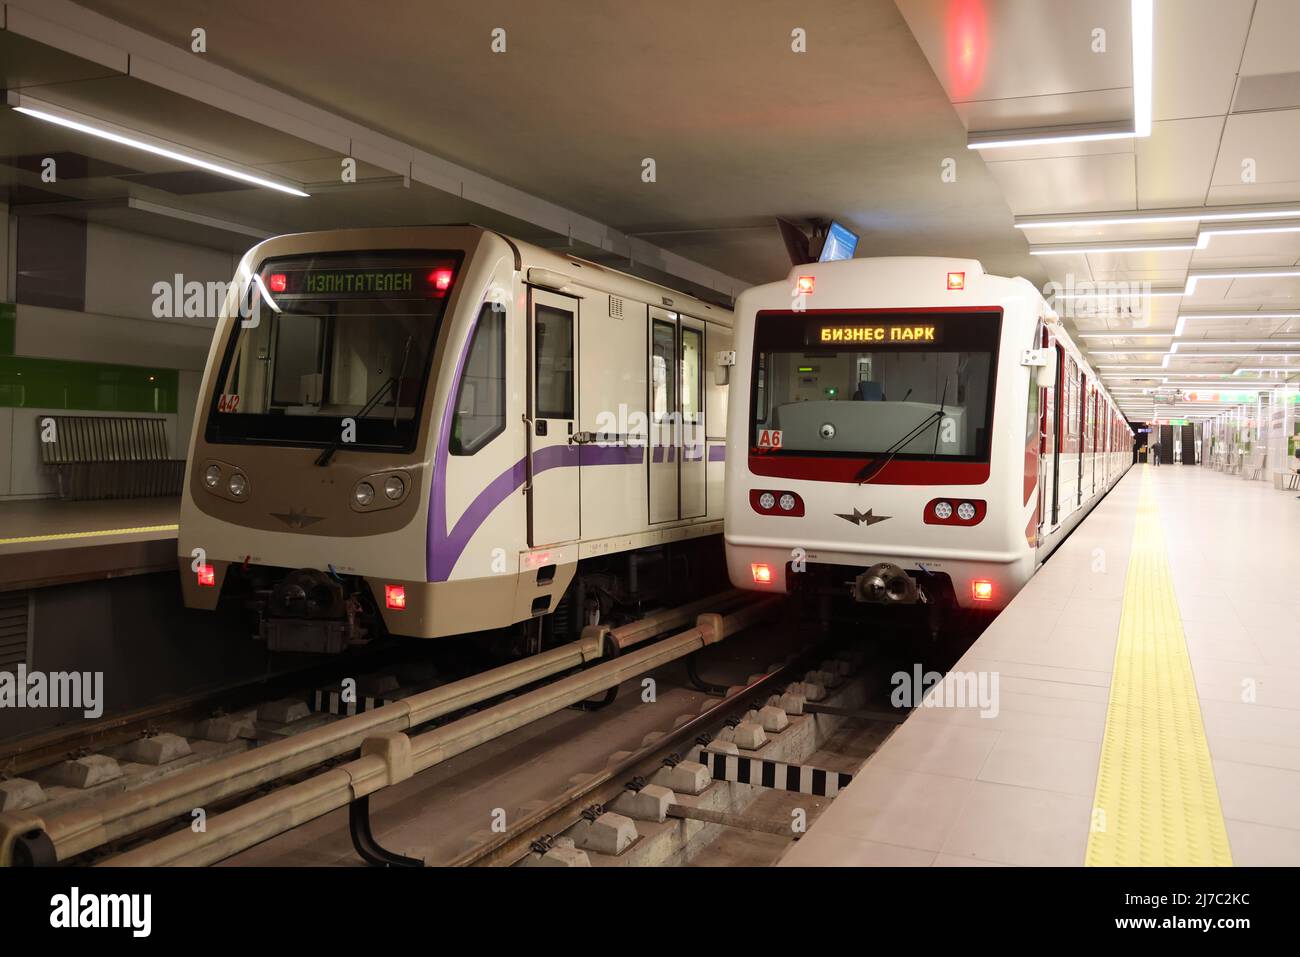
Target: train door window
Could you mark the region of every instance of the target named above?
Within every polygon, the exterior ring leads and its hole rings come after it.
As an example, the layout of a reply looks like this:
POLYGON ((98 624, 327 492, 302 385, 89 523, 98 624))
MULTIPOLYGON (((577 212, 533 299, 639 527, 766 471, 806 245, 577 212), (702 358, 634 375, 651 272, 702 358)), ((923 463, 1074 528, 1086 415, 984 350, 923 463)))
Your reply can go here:
POLYGON ((683 425, 696 426, 701 425, 701 393, 702 385, 701 368, 702 334, 699 330, 683 327, 681 348, 682 356, 681 408, 683 425))
POLYGON ((535 310, 535 368, 536 372, 535 417, 539 419, 573 419, 574 412, 574 313, 539 304, 535 310))
POLYGON ((506 375, 505 311, 485 303, 479 315, 458 389, 449 450, 454 455, 472 455, 505 429, 506 375))
POLYGON ((653 323, 651 363, 652 414, 656 423, 661 422, 673 414, 676 407, 676 330, 673 324, 655 319, 653 323))

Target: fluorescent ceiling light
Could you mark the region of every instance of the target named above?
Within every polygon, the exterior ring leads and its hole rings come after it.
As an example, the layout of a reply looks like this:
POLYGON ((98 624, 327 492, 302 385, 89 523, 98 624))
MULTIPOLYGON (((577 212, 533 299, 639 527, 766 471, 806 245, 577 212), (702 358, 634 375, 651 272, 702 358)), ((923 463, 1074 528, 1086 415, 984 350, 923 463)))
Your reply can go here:
POLYGON ((1054 298, 1064 300, 1144 297, 1180 297, 1186 294, 1183 290, 1171 289, 1147 290, 1132 290, 1127 292, 1117 291, 1077 292, 1063 292, 1053 294, 1054 298))
POLYGON ((1211 238, 1217 236, 1273 234, 1300 232, 1300 224, 1290 223, 1258 226, 1242 226, 1214 229, 1203 229, 1199 231, 1195 246, 1202 250, 1208 248, 1211 238))
POLYGON ((1089 349, 1089 354, 1094 356, 1117 355, 1149 355, 1162 356, 1168 354, 1167 350, 1156 349, 1152 350, 1148 349, 1128 349, 1106 350, 1093 350, 1089 349))
POLYGON ((1300 206, 1292 205, 1253 206, 1187 207, 1154 211, 1116 212, 1063 215, 1054 214, 1017 217, 1014 227, 1021 229, 1081 227, 1116 225, 1131 225, 1184 222, 1240 221, 1270 219, 1300 219, 1300 206))
POLYGON ((1132 331, 1134 332, 1110 332, 1088 333, 1077 333, 1076 338, 1172 338, 1173 333, 1153 333, 1132 331))
POLYGON ((60 108, 41 104, 39 108, 28 104, 33 102, 28 98, 10 93, 10 102, 15 111, 59 126, 201 169, 212 173, 295 196, 308 197, 308 192, 238 169, 233 166, 207 160, 193 154, 170 148, 159 143, 113 131, 104 124, 60 108))
POLYGON ((1131 31, 1133 76, 1132 89, 1134 108, 1132 127, 1116 128, 1083 127, 977 133, 968 135, 968 149, 988 149, 1046 145, 1075 142, 1092 142, 1150 136, 1152 131, 1154 35, 1153 0, 1131 0, 1131 31))
POLYGON ((1178 317, 1175 328, 1175 337, 1181 337, 1184 333, 1187 321, 1191 320, 1280 319, 1289 319, 1300 318, 1300 312, 1256 312, 1241 311, 1222 313, 1181 313, 1178 317))
POLYGON ((1182 241, 1156 240, 1158 241, 1127 243, 1123 242, 1080 245, 1065 244, 1057 245, 1046 245, 1029 248, 1030 255, 1041 256, 1103 254, 1108 253, 1177 251, 1192 252, 1199 248, 1198 240, 1188 240, 1182 241))
POLYGON ((1300 268, 1276 267, 1245 267, 1235 270, 1204 271, 1200 270, 1189 273, 1186 283, 1184 294, 1188 296, 1193 295, 1198 281, 1204 279, 1211 280, 1234 279, 1269 278, 1283 278, 1300 277, 1300 268))

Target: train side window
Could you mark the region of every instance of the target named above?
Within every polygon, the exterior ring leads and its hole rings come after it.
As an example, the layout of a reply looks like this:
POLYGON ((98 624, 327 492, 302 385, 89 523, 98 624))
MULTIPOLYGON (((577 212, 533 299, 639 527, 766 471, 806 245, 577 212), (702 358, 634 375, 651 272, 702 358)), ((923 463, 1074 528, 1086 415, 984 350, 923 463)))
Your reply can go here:
POLYGON ((682 420, 685 425, 700 425, 701 406, 700 401, 700 394, 702 383, 701 355, 703 350, 702 333, 694 329, 682 328, 682 420))
POLYGON ((574 313, 539 304, 535 309, 536 399, 536 419, 574 419, 574 313))
POLYGON ((652 326, 652 343, 651 366, 652 414, 654 423, 662 422, 676 411, 676 377, 673 370, 676 366, 676 331, 673 324, 655 320, 652 326))
POLYGON ((486 303, 480 312, 457 392, 449 449, 452 455, 472 455, 505 430, 506 416, 506 374, 505 311, 486 303))

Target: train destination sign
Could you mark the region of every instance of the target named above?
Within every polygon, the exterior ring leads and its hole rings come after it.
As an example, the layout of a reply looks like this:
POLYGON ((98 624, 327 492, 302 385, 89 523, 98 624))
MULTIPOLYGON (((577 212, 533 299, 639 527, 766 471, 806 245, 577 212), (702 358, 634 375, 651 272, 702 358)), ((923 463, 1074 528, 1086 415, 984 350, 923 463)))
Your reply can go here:
POLYGON ((819 333, 819 341, 824 344, 841 343, 851 343, 932 344, 939 341, 939 327, 934 324, 882 324, 876 325, 843 324, 822 326, 819 333))
POLYGON ((262 277, 271 295, 326 297, 330 298, 384 298, 389 297, 412 298, 445 294, 451 283, 453 272, 452 268, 396 267, 279 270, 272 266, 262 277))

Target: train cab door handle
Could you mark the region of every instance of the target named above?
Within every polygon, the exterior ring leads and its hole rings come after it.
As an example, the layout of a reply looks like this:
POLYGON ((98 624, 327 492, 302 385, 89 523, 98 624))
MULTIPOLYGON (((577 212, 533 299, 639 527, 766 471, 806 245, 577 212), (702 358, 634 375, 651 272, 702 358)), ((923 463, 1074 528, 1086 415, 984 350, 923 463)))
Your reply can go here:
POLYGON ((596 433, 588 431, 578 431, 569 436, 569 442, 572 444, 590 444, 596 441, 596 433))

